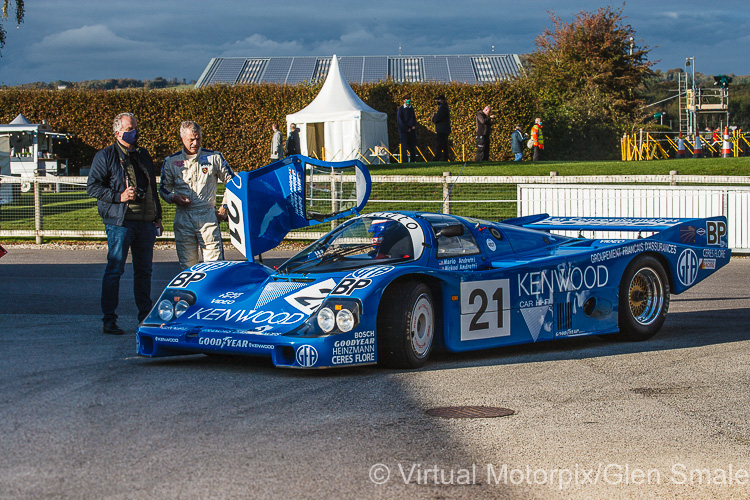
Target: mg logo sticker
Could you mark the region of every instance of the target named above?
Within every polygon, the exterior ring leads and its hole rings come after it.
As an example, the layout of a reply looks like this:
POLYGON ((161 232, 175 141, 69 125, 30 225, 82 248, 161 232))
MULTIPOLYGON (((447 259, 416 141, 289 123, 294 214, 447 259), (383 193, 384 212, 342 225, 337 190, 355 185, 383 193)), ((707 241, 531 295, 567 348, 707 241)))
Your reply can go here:
POLYGON ((693 284, 697 278, 698 270, 700 266, 699 260, 695 252, 691 249, 686 249, 679 256, 677 264, 677 271, 679 282, 685 286, 689 286, 693 284))
POLYGON ((314 366, 317 362, 318 358, 318 354, 316 350, 313 346, 307 345, 303 345, 298 348, 296 352, 296 360, 299 365, 303 367, 310 367, 314 366))

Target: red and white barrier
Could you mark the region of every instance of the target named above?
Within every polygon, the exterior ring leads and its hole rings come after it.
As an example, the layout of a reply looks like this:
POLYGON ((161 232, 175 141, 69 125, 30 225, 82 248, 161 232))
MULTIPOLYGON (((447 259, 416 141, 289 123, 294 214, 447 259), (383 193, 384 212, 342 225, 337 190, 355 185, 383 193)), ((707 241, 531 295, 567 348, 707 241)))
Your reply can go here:
POLYGON ((723 135, 722 158, 727 158, 732 157, 732 144, 729 140, 729 136, 728 127, 725 127, 724 136, 723 135))
POLYGON ((702 139, 700 135, 696 134, 695 137, 695 142, 693 156, 695 158, 703 158, 702 143, 702 139))
POLYGON ((676 158, 685 158, 686 151, 685 148, 685 140, 680 136, 677 141, 677 148, 678 146, 676 158))

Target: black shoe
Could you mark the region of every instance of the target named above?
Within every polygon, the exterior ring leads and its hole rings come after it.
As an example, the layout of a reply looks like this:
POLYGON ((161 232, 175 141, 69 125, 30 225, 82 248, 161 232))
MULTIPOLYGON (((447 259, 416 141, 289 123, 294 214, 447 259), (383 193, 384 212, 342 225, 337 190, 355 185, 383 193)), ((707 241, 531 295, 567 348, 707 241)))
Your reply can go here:
POLYGON ((125 333, 124 330, 119 327, 115 321, 111 321, 103 324, 103 333, 111 335, 121 335, 125 333))

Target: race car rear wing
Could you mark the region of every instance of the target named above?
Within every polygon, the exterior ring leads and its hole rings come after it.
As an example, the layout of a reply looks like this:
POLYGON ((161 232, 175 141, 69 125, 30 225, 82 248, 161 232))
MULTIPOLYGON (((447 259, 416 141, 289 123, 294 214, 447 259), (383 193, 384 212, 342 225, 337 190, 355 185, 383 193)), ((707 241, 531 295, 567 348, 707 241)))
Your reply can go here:
POLYGON ((612 218, 598 217, 551 217, 545 213, 539 215, 503 221, 504 222, 528 228, 544 230, 572 230, 621 231, 647 231, 658 232, 680 224, 696 220, 689 218, 646 218, 616 217, 612 218))
POLYGON ((551 217, 547 214, 539 214, 502 221, 503 223, 546 231, 554 230, 559 231, 581 231, 585 230, 596 231, 641 232, 656 233, 648 238, 659 240, 670 241, 690 245, 726 248, 728 244, 727 221, 724 216, 719 216, 707 218, 654 218, 620 217, 611 218, 597 217, 551 217))
POLYGON ((230 241, 250 261, 253 257, 276 247, 290 231, 338 219, 360 213, 369 199, 371 188, 371 180, 369 172, 362 162, 355 160, 340 162, 326 162, 299 155, 294 155, 249 172, 241 172, 228 183, 224 198, 227 207, 230 241))

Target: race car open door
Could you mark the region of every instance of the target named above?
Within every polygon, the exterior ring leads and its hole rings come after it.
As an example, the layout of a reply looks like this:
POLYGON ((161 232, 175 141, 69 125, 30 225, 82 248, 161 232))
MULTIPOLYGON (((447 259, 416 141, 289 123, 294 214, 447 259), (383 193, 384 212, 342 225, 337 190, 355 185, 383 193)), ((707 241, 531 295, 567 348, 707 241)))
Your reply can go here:
POLYGON ((227 186, 224 201, 228 208, 230 240, 250 261, 255 256, 276 247, 291 230, 311 226, 360 213, 369 199, 371 184, 370 173, 361 161, 355 160, 340 162, 326 162, 299 155, 293 155, 253 171, 238 173, 227 186))

